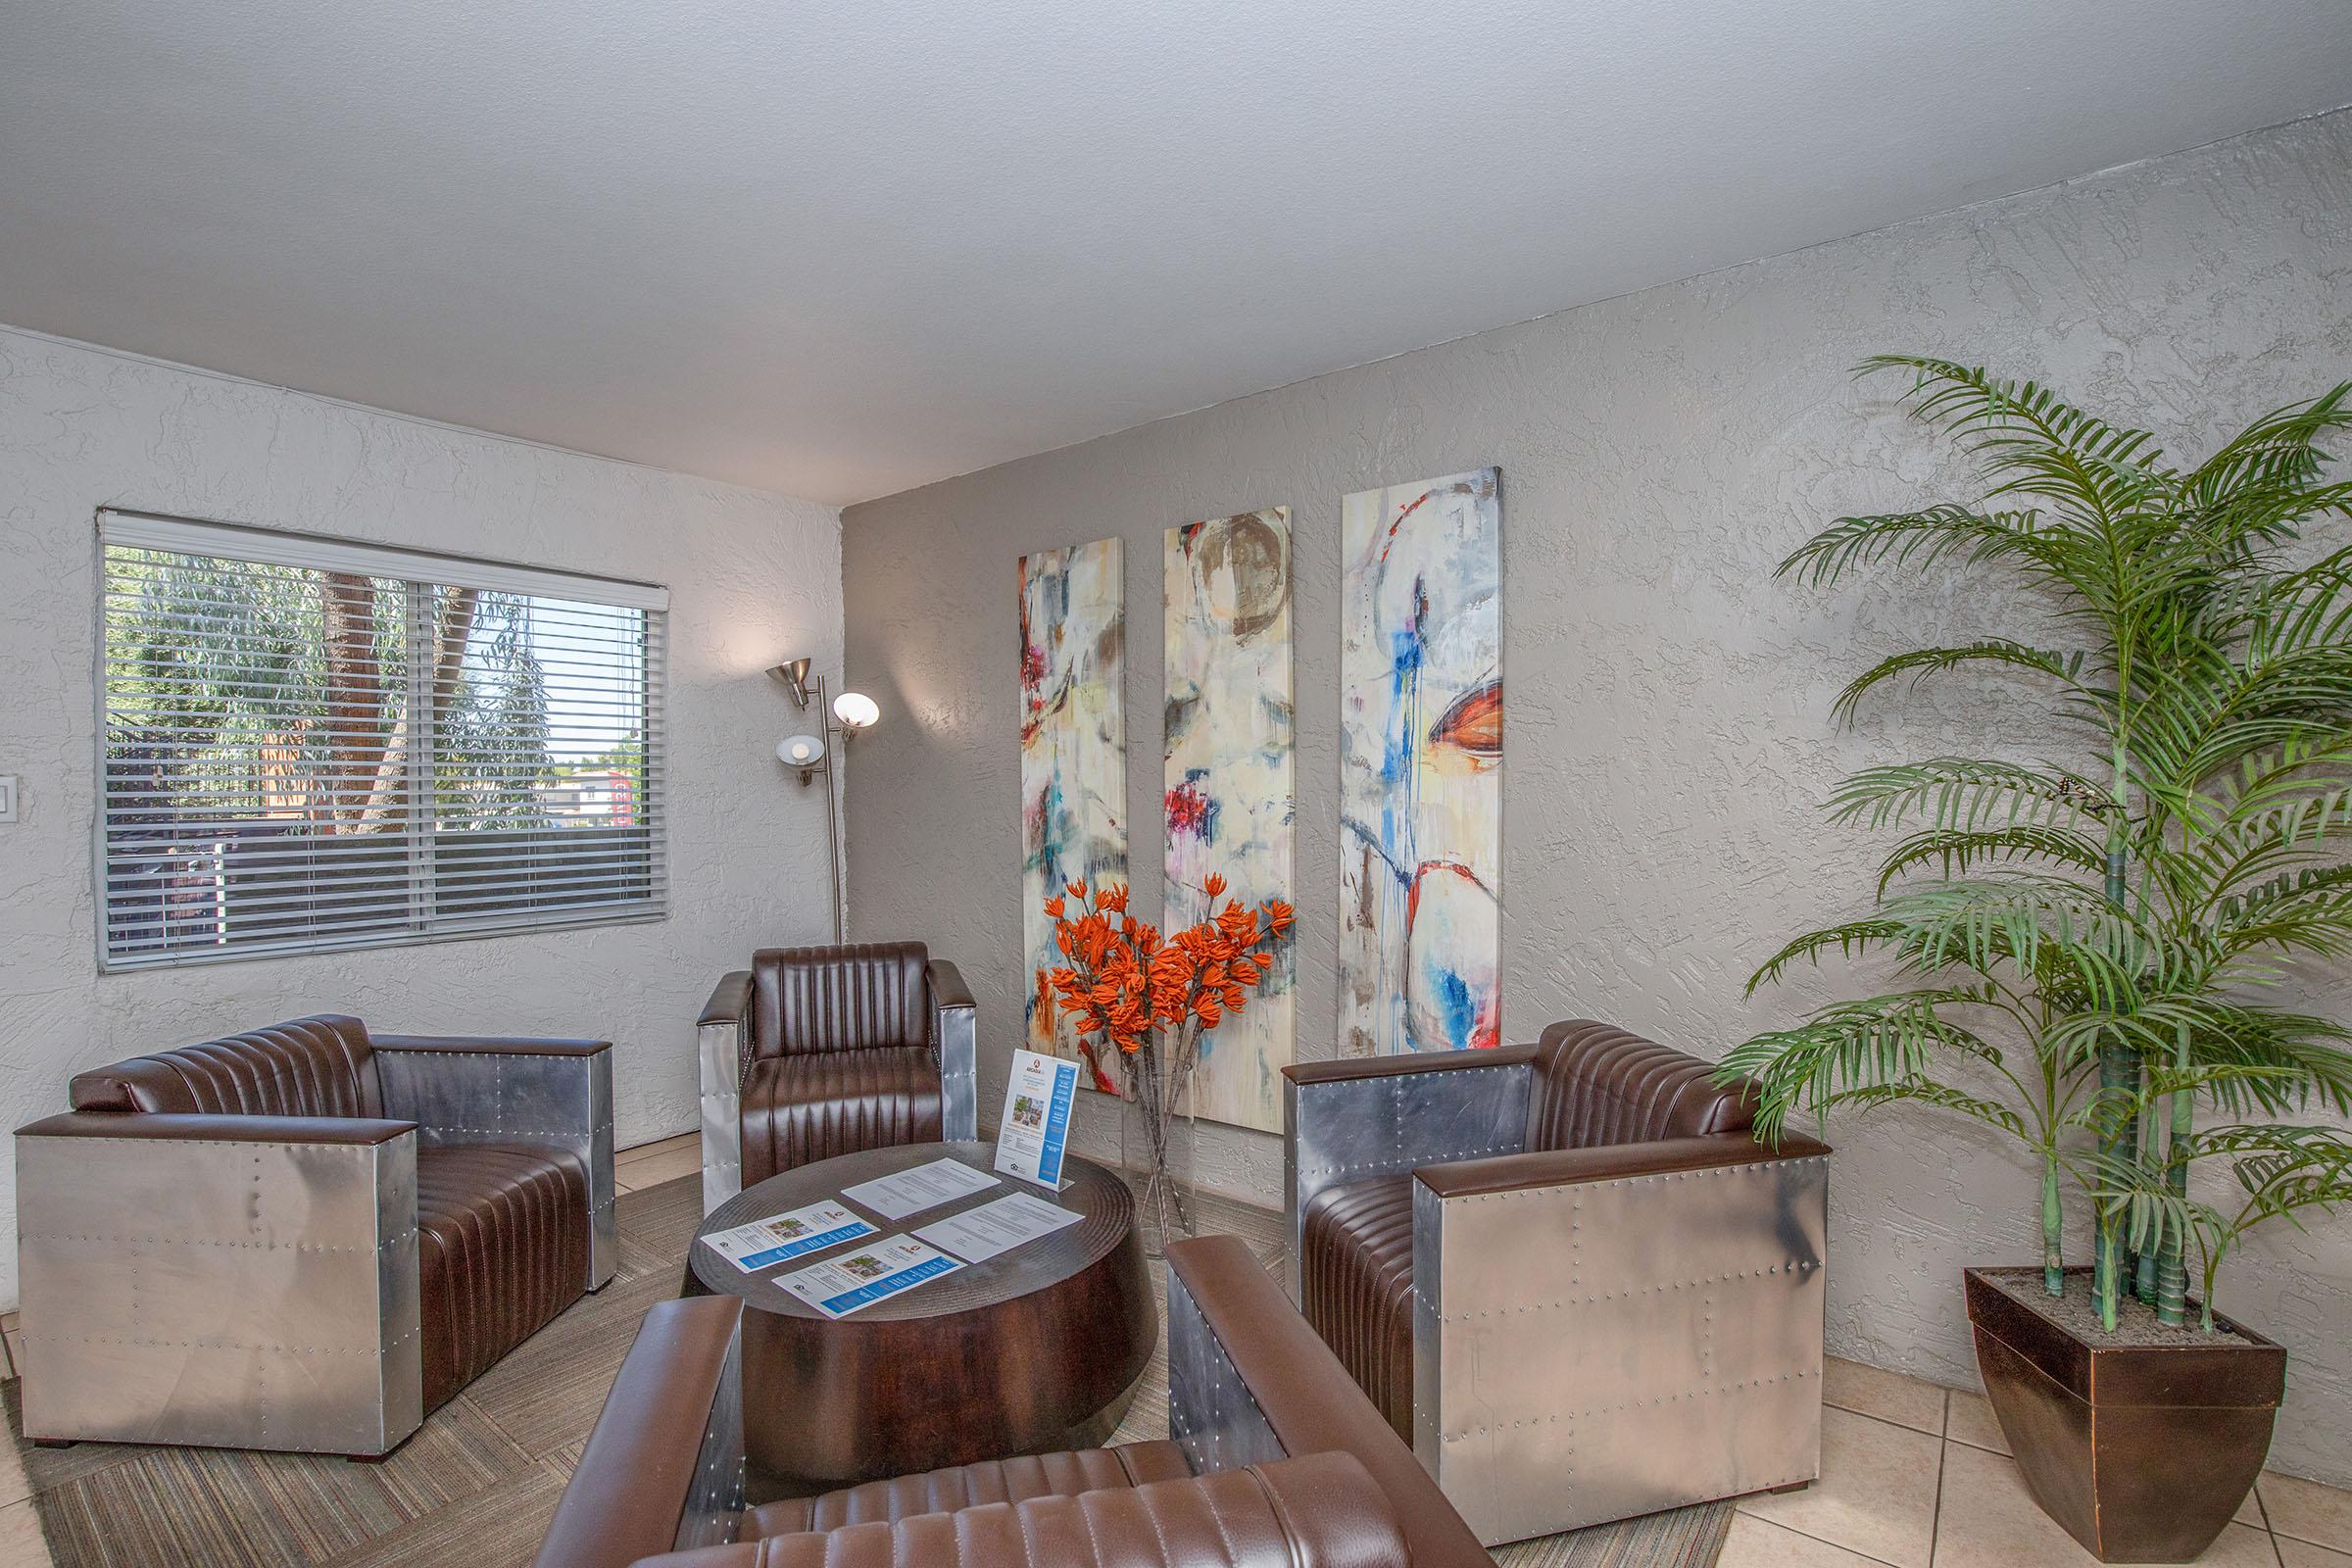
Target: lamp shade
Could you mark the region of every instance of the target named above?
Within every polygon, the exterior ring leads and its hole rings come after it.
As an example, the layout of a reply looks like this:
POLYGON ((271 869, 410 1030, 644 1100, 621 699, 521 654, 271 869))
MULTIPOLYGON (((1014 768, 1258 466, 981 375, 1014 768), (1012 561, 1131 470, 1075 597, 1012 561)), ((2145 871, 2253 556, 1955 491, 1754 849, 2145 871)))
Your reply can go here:
POLYGON ((779 760, 790 766, 807 768, 818 765, 824 757, 825 749, 823 740, 815 735, 800 734, 786 738, 777 745, 776 754, 779 760))
POLYGON ((879 719, 879 708, 872 698, 857 692, 843 692, 834 699, 833 708, 836 718, 846 729, 858 730, 872 726, 879 719))

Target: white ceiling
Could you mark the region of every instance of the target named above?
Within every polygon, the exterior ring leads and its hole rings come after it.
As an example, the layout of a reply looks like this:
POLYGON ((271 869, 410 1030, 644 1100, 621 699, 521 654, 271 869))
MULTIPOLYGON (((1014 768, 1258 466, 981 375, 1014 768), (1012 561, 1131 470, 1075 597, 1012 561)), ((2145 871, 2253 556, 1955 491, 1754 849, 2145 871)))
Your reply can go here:
POLYGON ((2288 120, 2352 100, 2352 22, 2345 0, 0 0, 0 320, 432 417, 829 501, 864 499, 1262 388, 1643 286, 2288 120))

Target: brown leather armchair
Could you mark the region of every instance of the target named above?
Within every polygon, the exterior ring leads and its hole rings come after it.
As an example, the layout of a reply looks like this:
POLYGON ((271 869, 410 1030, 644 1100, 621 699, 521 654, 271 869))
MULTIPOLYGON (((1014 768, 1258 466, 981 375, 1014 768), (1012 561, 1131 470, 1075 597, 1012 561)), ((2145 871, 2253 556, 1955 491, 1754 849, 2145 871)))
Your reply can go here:
POLYGON ((978 1463, 763 1505, 746 1505, 736 1363, 740 1300, 710 1297, 661 1304, 650 1311, 557 1509, 535 1568, 1492 1568, 1491 1560, 1425 1473, 1241 1241, 1217 1236, 1170 1246, 1170 1439, 978 1463))
POLYGON ((954 964, 930 958, 922 943, 759 950, 749 969, 722 977, 700 1017, 705 1211, 746 1187, 802 1164, 870 1148, 976 1137, 976 1009, 971 994, 954 964))
POLYGON ((1818 1476, 1829 1148, 1797 1135, 1768 1149, 1752 1139, 1751 1092, 1715 1087, 1711 1064, 1599 1022, 1577 1020, 1549 1026, 1537 1046, 1309 1063, 1286 1067, 1285 1169, 1294 1279, 1305 1316, 1490 1545, 1737 1494, 1800 1486, 1818 1476))
POLYGON ((400 1444, 427 1414, 614 1270, 611 1046, 604 1041, 373 1035, 356 1018, 326 1014, 116 1063, 74 1078, 70 1111, 17 1130, 24 1359, 23 1432, 34 1441, 169 1443, 382 1455, 400 1444))

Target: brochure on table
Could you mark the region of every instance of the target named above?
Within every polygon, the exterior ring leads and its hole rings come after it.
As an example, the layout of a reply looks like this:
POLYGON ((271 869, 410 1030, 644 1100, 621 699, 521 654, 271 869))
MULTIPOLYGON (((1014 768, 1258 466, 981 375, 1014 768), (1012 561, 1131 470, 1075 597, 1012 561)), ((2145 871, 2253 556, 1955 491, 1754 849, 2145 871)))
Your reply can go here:
POLYGON ((845 1188, 841 1196, 891 1221, 1001 1185, 997 1178, 951 1158, 941 1158, 916 1167, 845 1188))
POLYGON ((1015 1051, 1001 1118, 995 1169, 1054 1190, 1059 1190, 1078 1076, 1078 1063, 1026 1051, 1015 1051))
POLYGON ((1014 1193, 916 1230, 913 1236, 969 1263, 978 1263, 1078 1221, 1084 1216, 1027 1193, 1014 1193))
POLYGON ((898 1235, 775 1279, 776 1285, 831 1319, 837 1319, 964 1266, 960 1261, 909 1237, 898 1235))
POLYGON ((705 1243, 739 1269, 748 1273, 872 1234, 877 1229, 837 1202, 828 1200, 705 1237, 705 1243))

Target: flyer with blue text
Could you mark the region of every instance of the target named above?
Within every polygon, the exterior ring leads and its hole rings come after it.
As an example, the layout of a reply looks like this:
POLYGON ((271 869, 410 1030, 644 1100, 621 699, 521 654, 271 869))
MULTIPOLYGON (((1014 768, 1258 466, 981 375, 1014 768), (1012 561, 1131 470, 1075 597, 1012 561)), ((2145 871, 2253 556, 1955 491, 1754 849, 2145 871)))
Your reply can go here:
POLYGON ((742 1271, 751 1272, 874 1233, 875 1228, 836 1201, 822 1201, 806 1207, 705 1237, 705 1243, 742 1271))
POLYGON ((1054 1190, 1059 1188, 1078 1077, 1078 1063, 1026 1051, 1015 1051, 1000 1122, 995 1169, 1054 1190))
POLYGON ((908 1237, 897 1235, 779 1278, 773 1282, 829 1318, 837 1319, 963 1266, 960 1261, 908 1237))

